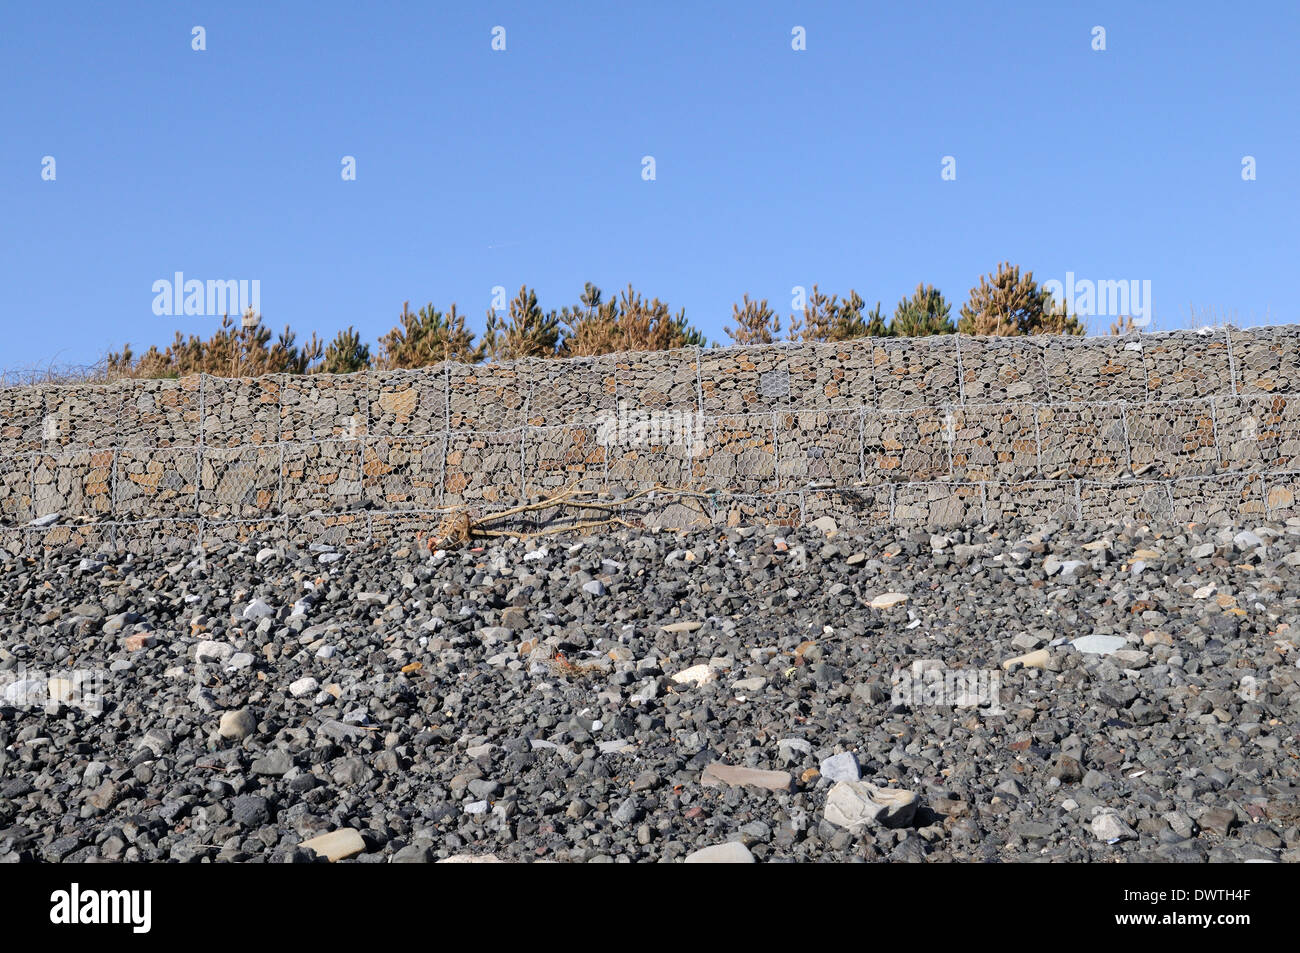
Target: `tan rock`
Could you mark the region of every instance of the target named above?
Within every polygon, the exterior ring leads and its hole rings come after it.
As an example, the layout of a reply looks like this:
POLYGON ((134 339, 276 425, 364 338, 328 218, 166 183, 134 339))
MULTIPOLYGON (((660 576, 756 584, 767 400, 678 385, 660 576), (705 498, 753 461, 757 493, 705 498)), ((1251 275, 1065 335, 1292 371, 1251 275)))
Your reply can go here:
POLYGON ((703 622, 692 620, 687 620, 668 624, 660 627, 662 631, 672 633, 680 633, 696 631, 703 627, 703 622))
POLYGON ((1045 668, 1050 660, 1050 652, 1046 649, 1039 649, 1004 661, 1000 664, 1003 670, 1008 670, 1017 663, 1026 668, 1045 668))
POLYGON ((1271 510, 1288 507, 1294 504, 1295 500, 1294 493, 1289 489, 1282 487, 1273 487, 1268 490, 1267 497, 1268 507, 1271 510))
POLYGON ((76 695, 75 685, 71 679, 58 677, 48 678, 47 687, 48 696, 51 700, 66 704, 71 704, 76 695))
POLYGON ((793 783, 793 777, 787 772, 773 771, 736 766, 715 762, 706 767, 701 778, 701 785, 707 787, 750 786, 776 792, 789 790, 793 783))
POLYGON ((474 864, 499 864, 504 862, 493 854, 484 854, 480 855, 466 854, 457 854, 437 862, 440 863, 446 863, 459 864, 463 863, 474 864))
POLYGON ((399 391, 381 393, 378 398, 378 402, 383 411, 394 415, 400 418, 409 418, 416 408, 418 396, 414 387, 399 391))
POLYGON ((359 832, 351 828, 343 828, 302 841, 299 846, 309 849, 333 862, 364 852, 365 844, 359 832))

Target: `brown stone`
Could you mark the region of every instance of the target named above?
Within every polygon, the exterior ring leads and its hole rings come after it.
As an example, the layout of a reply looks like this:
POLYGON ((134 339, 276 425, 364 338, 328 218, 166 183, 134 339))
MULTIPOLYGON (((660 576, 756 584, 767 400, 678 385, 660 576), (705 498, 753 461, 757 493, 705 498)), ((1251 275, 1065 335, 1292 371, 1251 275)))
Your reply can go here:
POLYGON ((752 786, 775 792, 789 790, 793 782, 792 776, 787 772, 763 770, 730 765, 716 762, 706 766, 701 778, 701 785, 707 787, 752 786))

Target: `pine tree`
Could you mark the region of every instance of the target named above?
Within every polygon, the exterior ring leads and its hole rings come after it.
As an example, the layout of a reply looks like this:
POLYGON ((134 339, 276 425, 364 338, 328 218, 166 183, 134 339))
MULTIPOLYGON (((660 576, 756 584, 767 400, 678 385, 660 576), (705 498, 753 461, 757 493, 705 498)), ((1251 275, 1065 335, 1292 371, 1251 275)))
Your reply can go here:
POLYGON ((410 312, 409 302, 405 302, 399 319, 400 324, 380 338, 380 366, 388 368, 413 368, 433 365, 445 360, 474 363, 482 359, 484 349, 475 346, 473 333, 466 327, 465 318, 453 303, 445 315, 429 303, 417 313, 410 312))
POLYGON ((348 374, 367 369, 370 365, 370 350, 369 345, 361 343, 360 337, 350 325, 346 331, 340 331, 332 342, 325 348, 323 364, 320 369, 323 373, 338 374, 348 374))
POLYGON ((1042 334, 1084 335, 1086 329, 1078 317, 1069 315, 1065 305, 1054 300, 1050 293, 1038 286, 1029 271, 1022 276, 1020 267, 1004 262, 998 266, 997 273, 981 277, 979 286, 971 290, 970 300, 962 308, 958 329, 962 334, 1012 336, 1042 334))
POLYGON ((203 373, 225 377, 254 376, 276 373, 305 373, 323 355, 323 346, 314 333, 306 346, 298 347, 295 334, 287 326, 273 344, 271 332, 250 309, 238 326, 226 314, 217 330, 206 340, 192 334, 187 338, 177 332, 172 344, 162 351, 154 345, 136 359, 128 345, 119 353, 109 354, 108 362, 113 375, 143 378, 177 377, 203 373))
POLYGON ((707 343, 704 334, 690 325, 683 309, 673 316, 667 304, 656 298, 648 301, 629 284, 619 300, 606 302, 600 289, 588 282, 577 306, 562 308, 560 318, 565 328, 559 349, 561 356, 588 356, 623 351, 663 350, 703 345, 707 343))
POLYGON ((556 357, 560 334, 560 318, 557 312, 546 313, 539 307, 536 292, 524 285, 510 303, 508 323, 500 324, 492 313, 489 330, 494 348, 493 357, 499 360, 515 360, 532 357, 556 357))
POLYGON ((499 360, 502 347, 502 321, 495 309, 489 307, 486 313, 485 328, 481 344, 482 351, 486 359, 493 361, 499 360))
POLYGON ((780 334, 780 320, 776 313, 769 307, 766 298, 759 302, 751 301, 746 293, 743 297, 743 308, 739 305, 733 304, 733 320, 736 326, 726 328, 727 333, 734 343, 739 345, 772 344, 780 334))
POLYGON ((865 323, 866 327, 865 336, 876 337, 884 337, 890 334, 881 306, 881 302, 879 300, 872 311, 867 314, 865 323))
POLYGON ((807 342, 826 342, 832 340, 837 313, 837 308, 834 297, 828 297, 819 290, 819 286, 815 283, 805 303, 802 315, 791 315, 789 325, 789 339, 807 342))
POLYGON ((889 334, 878 304, 873 312, 863 315, 864 301, 856 291, 851 289, 848 298, 841 301, 834 295, 827 297, 815 283, 801 315, 791 315, 789 339, 807 342, 837 342, 868 336, 883 336, 889 334))
POLYGON ((897 306, 890 327, 891 334, 898 337, 918 337, 955 333, 955 328, 950 318, 950 305, 939 291, 932 286, 920 282, 911 297, 902 299, 897 306))
POLYGON ((871 335, 870 322, 864 318, 862 312, 865 302, 855 290, 850 289, 849 297, 837 305, 832 298, 834 313, 830 341, 844 341, 871 335))

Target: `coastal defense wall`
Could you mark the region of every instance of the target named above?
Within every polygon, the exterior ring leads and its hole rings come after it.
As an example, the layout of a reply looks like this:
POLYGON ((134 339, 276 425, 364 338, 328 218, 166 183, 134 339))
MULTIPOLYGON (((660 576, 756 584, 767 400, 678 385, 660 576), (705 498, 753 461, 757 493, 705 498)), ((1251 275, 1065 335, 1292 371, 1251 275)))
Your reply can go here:
MULTIPOLYGON (((1300 516, 1300 325, 1097 337, 862 339, 845 343, 702 349, 493 365, 445 364, 417 370, 234 379, 211 377, 0 389, 0 548, 12 553, 67 546, 151 546, 167 540, 226 540, 294 534, 342 544, 434 532, 457 511, 479 517, 571 489, 606 495, 621 518, 636 524, 675 528, 760 522, 798 524, 829 516, 842 528, 881 523, 937 528, 995 522, 1017 516, 1096 521, 1231 521, 1300 516), (654 496, 616 502, 656 486, 654 496)), ((524 528, 575 514, 536 512, 519 518, 524 528)))

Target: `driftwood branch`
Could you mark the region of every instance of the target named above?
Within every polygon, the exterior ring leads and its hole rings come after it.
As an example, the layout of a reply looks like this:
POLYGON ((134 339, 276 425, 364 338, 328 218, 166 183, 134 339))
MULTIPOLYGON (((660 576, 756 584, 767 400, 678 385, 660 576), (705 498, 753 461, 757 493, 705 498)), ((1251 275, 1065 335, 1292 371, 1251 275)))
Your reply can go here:
POLYGON ((708 495, 658 485, 616 500, 602 498, 594 492, 580 491, 574 485, 546 498, 475 518, 465 509, 454 510, 440 525, 432 542, 443 549, 467 544, 475 539, 509 538, 528 539, 561 533, 611 526, 633 528, 638 525, 613 514, 615 510, 637 500, 664 492, 675 497, 704 497, 708 495), (527 532, 495 528, 501 521, 557 507, 566 507, 579 510, 608 513, 604 518, 586 520, 527 532))

